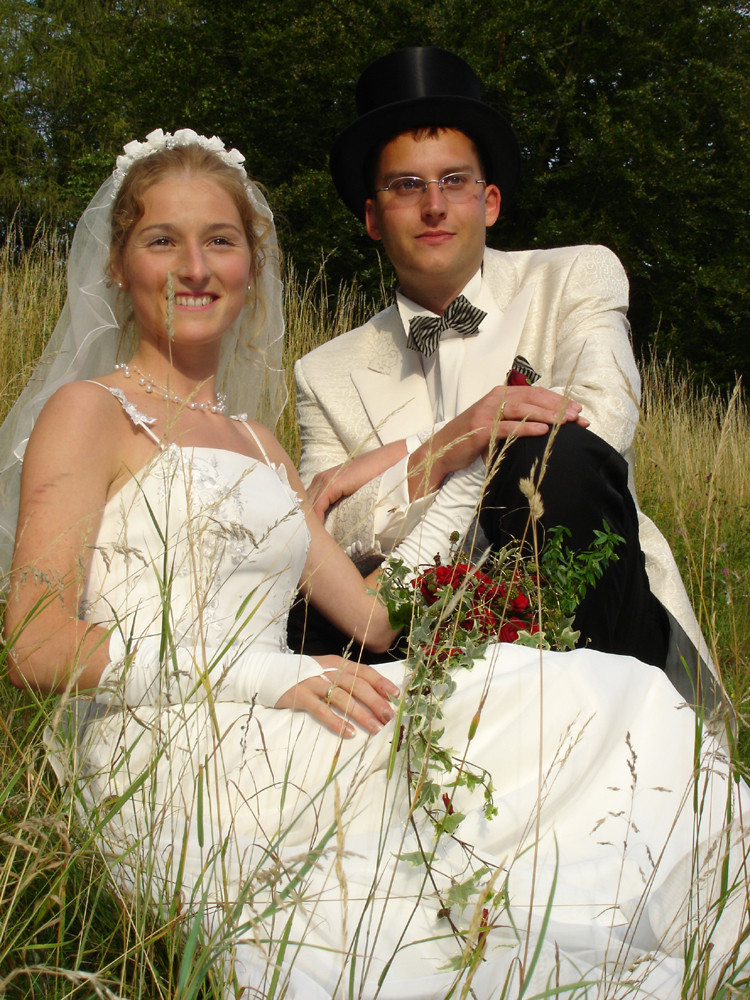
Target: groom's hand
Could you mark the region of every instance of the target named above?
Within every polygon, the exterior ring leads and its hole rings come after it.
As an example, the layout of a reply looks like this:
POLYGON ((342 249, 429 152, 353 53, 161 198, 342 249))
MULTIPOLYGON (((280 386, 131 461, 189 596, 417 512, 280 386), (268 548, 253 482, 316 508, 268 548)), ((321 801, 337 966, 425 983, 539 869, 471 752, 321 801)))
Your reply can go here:
POLYGON ((414 500, 437 490, 448 474, 468 467, 478 457, 483 456, 485 460, 491 441, 510 437, 541 436, 547 433, 551 426, 569 421, 588 426, 589 422, 581 413, 581 405, 551 390, 534 386, 512 386, 500 385, 448 422, 427 441, 411 454, 408 467, 409 499, 414 500))

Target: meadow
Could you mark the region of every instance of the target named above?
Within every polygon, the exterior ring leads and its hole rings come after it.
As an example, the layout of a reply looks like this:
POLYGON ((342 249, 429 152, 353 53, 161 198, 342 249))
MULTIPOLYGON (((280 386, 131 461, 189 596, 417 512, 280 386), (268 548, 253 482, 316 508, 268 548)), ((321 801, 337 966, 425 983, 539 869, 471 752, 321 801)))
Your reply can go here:
MULTIPOLYGON (((5 677, 5 649, 0 659, 0 998, 180 998, 221 996, 214 954, 200 940, 198 921, 187 923, 177 909, 156 912, 147 900, 118 892, 95 838, 78 820, 71 802, 61 795, 45 757, 40 734, 53 708, 53 701, 13 690, 5 677)), ((643 360, 643 415, 637 438, 637 490, 641 507, 660 527, 673 549, 721 677, 734 702, 738 719, 737 764, 742 771, 750 765, 750 411, 740 385, 730 392, 695 382, 667 359, 643 360)), ((15 256, 7 246, 0 251, 0 418, 6 414, 29 376, 60 311, 65 295, 65 243, 53 232, 40 232, 34 244, 15 256)), ((353 286, 330 290, 322 273, 304 280, 288 266, 286 299, 289 400, 277 432, 293 458, 299 457, 291 370, 294 359, 319 343, 357 324, 377 306, 353 286)))

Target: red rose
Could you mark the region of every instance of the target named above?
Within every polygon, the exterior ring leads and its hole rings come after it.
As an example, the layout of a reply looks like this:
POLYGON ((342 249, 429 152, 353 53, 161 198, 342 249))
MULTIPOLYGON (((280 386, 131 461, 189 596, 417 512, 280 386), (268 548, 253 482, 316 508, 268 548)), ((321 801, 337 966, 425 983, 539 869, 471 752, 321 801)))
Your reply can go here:
POLYGON ((494 584, 484 590, 483 595, 489 602, 499 601, 504 602, 507 597, 505 587, 501 584, 494 584))
POLYGON ((529 607, 530 603, 527 597, 520 589, 517 596, 512 599, 511 606, 513 611, 520 614, 526 611, 529 607))
POLYGON ((512 620, 505 623, 500 630, 499 640, 500 642, 511 643, 515 642, 518 637, 519 630, 516 624, 512 620))
POLYGON ((486 585, 492 585, 492 579, 486 574, 479 569, 475 569, 473 575, 481 582, 486 585))
POLYGON ((466 564, 457 564, 453 567, 451 567, 452 571, 451 576, 449 581, 454 591, 465 586, 467 576, 469 576, 471 572, 471 567, 466 564))
POLYGON ((423 646, 422 648, 425 655, 428 659, 433 659, 438 663, 442 663, 455 656, 459 656, 463 654, 463 649, 460 647, 447 647, 442 645, 437 641, 428 646, 423 646))
POLYGON ((448 568, 440 566, 440 567, 431 568, 427 570, 412 581, 412 585, 419 590, 428 605, 435 604, 437 590, 447 582, 449 578, 449 574, 448 568), (448 576, 445 580, 440 578, 445 576, 448 572, 448 576))
POLYGON ((479 570, 475 570, 473 576, 476 582, 475 587, 475 594, 486 598, 493 589, 493 582, 491 578, 479 570))
POLYGON ((470 630, 475 626, 485 638, 495 635, 497 631, 498 622, 493 613, 487 608, 473 606, 464 617, 461 622, 461 627, 470 630))

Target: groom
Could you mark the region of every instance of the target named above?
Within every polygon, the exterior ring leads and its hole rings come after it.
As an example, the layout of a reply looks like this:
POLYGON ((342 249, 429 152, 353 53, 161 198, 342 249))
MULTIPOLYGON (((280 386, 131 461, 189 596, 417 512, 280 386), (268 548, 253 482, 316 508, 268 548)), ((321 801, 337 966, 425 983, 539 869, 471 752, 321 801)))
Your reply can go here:
POLYGON ((456 55, 435 47, 396 50, 372 64, 357 83, 358 119, 337 138, 330 158, 333 180, 343 201, 387 252, 400 281, 395 303, 362 326, 307 354, 295 366, 302 445, 301 475, 312 487, 329 530, 366 571, 403 539, 424 563, 435 555, 418 542, 452 524, 456 491, 478 504, 489 446, 496 441, 503 458, 485 486, 478 523, 496 547, 524 534, 530 508, 519 482, 547 465, 538 487, 543 503, 542 528, 565 524, 573 548, 587 548, 604 519, 626 542, 575 616, 583 642, 599 650, 631 654, 667 670, 685 695, 694 699, 694 679, 711 680, 697 654, 701 634, 666 542, 651 522, 637 511, 631 489, 632 438, 638 418, 639 379, 629 341, 627 280, 618 259, 606 248, 590 246, 505 253, 485 248, 485 233, 517 186, 520 164, 519 145, 507 120, 480 99, 479 81, 471 68, 456 55))

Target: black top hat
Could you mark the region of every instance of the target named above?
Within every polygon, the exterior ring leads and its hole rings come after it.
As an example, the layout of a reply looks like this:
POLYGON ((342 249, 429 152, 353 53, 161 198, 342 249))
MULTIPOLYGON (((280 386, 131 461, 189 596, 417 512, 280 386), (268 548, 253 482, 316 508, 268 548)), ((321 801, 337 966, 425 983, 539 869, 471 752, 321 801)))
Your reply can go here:
POLYGON ((366 199, 372 196, 371 181, 367 174, 372 155, 380 144, 405 131, 415 128, 435 126, 458 129, 468 135, 477 145, 484 165, 487 181, 497 185, 505 199, 510 197, 517 186, 520 169, 520 149, 514 132, 504 116, 480 100, 480 82, 471 67, 459 56, 437 47, 411 47, 390 53, 375 61, 362 73, 356 88, 357 120, 336 138, 331 152, 330 167, 335 185, 343 201, 354 214, 363 220, 366 199))

